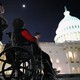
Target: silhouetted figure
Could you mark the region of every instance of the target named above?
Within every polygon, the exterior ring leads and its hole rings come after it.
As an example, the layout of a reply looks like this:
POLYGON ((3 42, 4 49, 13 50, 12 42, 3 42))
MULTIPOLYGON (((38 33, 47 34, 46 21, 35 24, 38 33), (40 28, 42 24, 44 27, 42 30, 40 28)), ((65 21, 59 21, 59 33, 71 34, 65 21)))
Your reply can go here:
POLYGON ((8 23, 6 19, 3 15, 4 11, 4 8, 1 2, 0 4, 0 42, 2 40, 3 32, 8 26, 8 23))

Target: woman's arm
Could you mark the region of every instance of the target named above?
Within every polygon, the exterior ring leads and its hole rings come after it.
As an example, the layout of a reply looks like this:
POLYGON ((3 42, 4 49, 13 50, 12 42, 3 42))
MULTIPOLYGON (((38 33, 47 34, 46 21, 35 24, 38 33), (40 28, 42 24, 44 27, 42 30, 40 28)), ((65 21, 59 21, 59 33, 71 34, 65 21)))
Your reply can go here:
POLYGON ((32 36, 29 32, 30 31, 25 30, 24 29, 21 33, 23 37, 27 40, 31 42, 36 42, 37 41, 36 38, 32 36))

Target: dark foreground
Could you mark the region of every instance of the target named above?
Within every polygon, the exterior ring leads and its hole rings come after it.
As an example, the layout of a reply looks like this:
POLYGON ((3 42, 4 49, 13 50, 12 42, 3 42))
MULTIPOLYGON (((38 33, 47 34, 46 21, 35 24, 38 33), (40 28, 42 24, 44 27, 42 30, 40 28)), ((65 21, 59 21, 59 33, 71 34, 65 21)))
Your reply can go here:
POLYGON ((80 80, 80 74, 61 74, 56 77, 60 80, 80 80))
MULTIPOLYGON (((58 75, 57 76, 58 80, 80 80, 80 74, 60 74, 58 75)), ((4 80, 2 76, 0 74, 0 80, 4 80)))

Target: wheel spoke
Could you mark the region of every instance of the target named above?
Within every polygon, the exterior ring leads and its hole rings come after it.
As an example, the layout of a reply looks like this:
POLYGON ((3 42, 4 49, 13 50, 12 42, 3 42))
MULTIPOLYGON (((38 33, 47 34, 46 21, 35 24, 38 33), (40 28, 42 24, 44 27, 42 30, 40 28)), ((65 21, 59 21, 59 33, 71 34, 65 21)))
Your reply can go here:
POLYGON ((13 77, 13 75, 15 71, 13 70, 10 76, 12 79, 13 77))
POLYGON ((24 70, 32 72, 32 69, 28 69, 28 67, 24 67, 20 66, 20 69, 26 69, 24 70))
POLYGON ((5 62, 5 60, 1 59, 0 60, 0 61, 5 62))
POLYGON ((4 71, 12 70, 12 66, 10 68, 9 66, 6 70, 5 68, 4 71))

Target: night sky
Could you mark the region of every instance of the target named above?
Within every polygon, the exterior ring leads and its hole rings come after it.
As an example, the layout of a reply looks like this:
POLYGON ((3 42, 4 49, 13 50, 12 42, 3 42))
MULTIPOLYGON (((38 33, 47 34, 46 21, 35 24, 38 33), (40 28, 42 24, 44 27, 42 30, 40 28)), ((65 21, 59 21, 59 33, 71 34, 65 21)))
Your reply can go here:
POLYGON ((4 16, 6 17, 8 21, 8 25, 9 25, 5 32, 4 31, 3 39, 3 43, 7 43, 9 39, 7 35, 4 33, 8 32, 12 32, 13 31, 12 27, 12 23, 15 18, 22 18, 24 20, 26 27, 30 32, 33 36, 35 32, 40 32, 42 36, 41 40, 39 41, 48 42, 46 41, 50 42, 54 41, 55 33, 55 32, 57 28, 59 23, 64 16, 63 14, 64 10, 64 6, 66 6, 69 11, 70 11, 72 16, 75 16, 79 18, 80 20, 80 4, 79 0, 0 0, 4 6, 5 10, 4 16), (22 4, 25 4, 26 6, 24 9, 22 6, 22 4))

